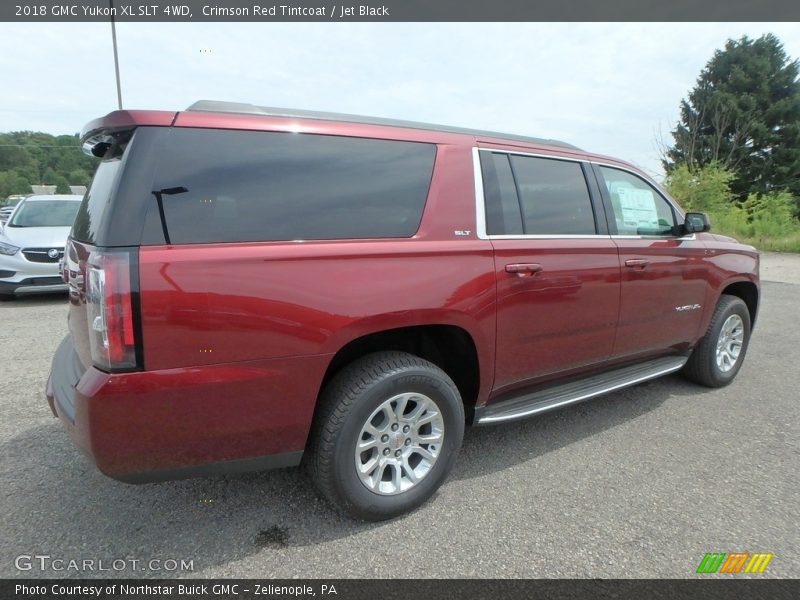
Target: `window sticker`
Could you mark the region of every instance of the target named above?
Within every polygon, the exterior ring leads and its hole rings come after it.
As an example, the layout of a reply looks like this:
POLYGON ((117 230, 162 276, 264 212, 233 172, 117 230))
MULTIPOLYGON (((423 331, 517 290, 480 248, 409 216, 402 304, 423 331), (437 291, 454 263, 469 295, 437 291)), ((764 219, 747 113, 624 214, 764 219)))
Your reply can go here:
POLYGON ((645 189, 629 187, 616 186, 612 184, 612 194, 617 193, 623 223, 626 230, 659 229, 659 221, 655 198, 652 191, 645 189))

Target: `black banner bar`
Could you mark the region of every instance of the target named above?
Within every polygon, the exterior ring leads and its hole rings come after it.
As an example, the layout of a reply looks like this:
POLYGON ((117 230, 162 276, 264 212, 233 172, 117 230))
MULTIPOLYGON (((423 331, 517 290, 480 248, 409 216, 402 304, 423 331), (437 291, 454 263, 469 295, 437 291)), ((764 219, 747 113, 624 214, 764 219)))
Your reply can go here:
POLYGON ((326 0, 174 0, 170 1, 156 0, 63 0, 3 0, 0 4, 0 21, 19 22, 67 22, 108 21, 112 14, 117 22, 166 22, 175 21, 224 22, 426 22, 586 21, 623 22, 656 21, 660 22, 737 21, 800 21, 800 3, 796 0, 326 0))
POLYGON ((732 577, 694 580, 364 580, 228 580, 221 579, 111 580, 74 579, 4 580, 0 583, 0 597, 4 600, 82 600, 86 598, 101 600, 211 599, 222 600, 278 599, 353 600, 451 600, 455 598, 466 600, 530 599, 555 600, 607 599, 624 600, 678 600, 689 599, 718 600, 779 600, 800 598, 800 580, 742 579, 732 577))

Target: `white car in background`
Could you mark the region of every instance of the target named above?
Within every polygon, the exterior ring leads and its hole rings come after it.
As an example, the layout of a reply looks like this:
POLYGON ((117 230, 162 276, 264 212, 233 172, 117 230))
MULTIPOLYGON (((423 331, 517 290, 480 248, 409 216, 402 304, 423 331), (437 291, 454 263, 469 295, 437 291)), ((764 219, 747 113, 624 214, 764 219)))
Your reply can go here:
POLYGON ((18 294, 53 292, 62 292, 68 288, 59 275, 59 262, 63 256, 65 244, 82 199, 80 195, 45 195, 27 197, 16 206, 9 219, 0 229, 0 298, 8 298, 18 294))
POLYGON ((16 201, 16 202, 0 207, 0 224, 7 222, 10 216, 13 212, 20 200, 16 201))

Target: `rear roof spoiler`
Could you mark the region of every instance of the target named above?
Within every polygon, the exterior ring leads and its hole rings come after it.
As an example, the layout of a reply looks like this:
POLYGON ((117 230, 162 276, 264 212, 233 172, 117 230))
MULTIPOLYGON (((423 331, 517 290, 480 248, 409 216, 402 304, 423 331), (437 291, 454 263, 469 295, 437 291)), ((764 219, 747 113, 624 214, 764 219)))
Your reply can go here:
POLYGON ((80 140, 83 152, 90 155, 101 156, 119 133, 129 131, 139 126, 157 126, 168 127, 172 125, 178 113, 171 111, 138 111, 118 110, 91 121, 85 125, 80 135, 80 140))

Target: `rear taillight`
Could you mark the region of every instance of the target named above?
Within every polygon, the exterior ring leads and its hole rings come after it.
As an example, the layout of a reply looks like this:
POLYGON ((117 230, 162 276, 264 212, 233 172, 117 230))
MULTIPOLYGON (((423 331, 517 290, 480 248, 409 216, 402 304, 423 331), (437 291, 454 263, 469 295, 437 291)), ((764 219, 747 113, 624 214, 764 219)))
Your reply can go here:
POLYGON ((92 358, 95 366, 104 370, 133 369, 137 367, 136 346, 133 311, 131 259, 129 251, 96 251, 90 254, 87 266, 86 304, 92 358))

